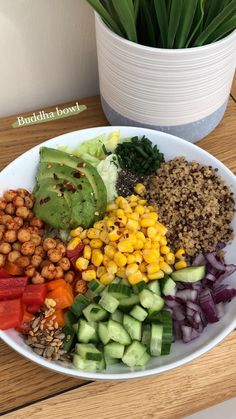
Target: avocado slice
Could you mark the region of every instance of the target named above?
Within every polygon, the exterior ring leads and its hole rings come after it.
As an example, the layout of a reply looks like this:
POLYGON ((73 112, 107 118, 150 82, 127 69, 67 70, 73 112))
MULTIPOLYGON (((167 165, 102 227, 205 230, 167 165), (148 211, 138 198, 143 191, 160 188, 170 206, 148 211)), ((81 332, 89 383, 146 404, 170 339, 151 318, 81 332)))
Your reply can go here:
POLYGON ((96 201, 96 205, 99 215, 101 219, 105 212, 107 201, 107 195, 106 188, 103 181, 101 177, 97 171, 92 165, 87 162, 85 163, 81 158, 77 157, 72 154, 66 153, 59 150, 45 147, 42 147, 40 150, 41 162, 52 163, 59 163, 63 168, 63 165, 68 166, 84 174, 90 183, 93 189, 94 194, 96 201))

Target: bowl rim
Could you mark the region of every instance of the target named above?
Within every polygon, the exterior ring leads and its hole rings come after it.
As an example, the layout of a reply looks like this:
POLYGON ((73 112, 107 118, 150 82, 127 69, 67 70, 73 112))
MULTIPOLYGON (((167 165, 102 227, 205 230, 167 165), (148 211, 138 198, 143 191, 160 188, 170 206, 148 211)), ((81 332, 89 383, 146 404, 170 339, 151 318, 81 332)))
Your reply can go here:
MULTIPOLYGON (((190 354, 182 358, 171 362, 166 365, 162 365, 154 368, 140 370, 121 373, 113 373, 89 372, 68 368, 52 361, 49 361, 33 352, 30 352, 19 344, 18 342, 14 342, 8 334, 8 331, 0 331, 0 338, 14 350, 29 360, 39 365, 47 368, 53 371, 61 373, 69 376, 91 380, 111 381, 112 380, 126 380, 143 378, 165 372, 185 364, 193 360, 206 353, 220 342, 236 328, 236 318, 228 324, 223 331, 217 333, 217 334, 211 341, 200 348, 194 351, 190 354)), ((197 145, 170 134, 154 130, 141 127, 127 126, 99 126, 73 131, 54 137, 39 144, 26 151, 11 162, 1 171, 0 176, 6 171, 11 169, 11 166, 18 160, 23 158, 29 153, 40 149, 40 147, 50 145, 50 144, 75 134, 88 133, 88 141, 90 133, 93 135, 96 130, 104 131, 105 134, 117 130, 127 129, 131 131, 143 132, 152 134, 166 138, 171 138, 181 145, 182 144, 189 149, 200 149, 202 153, 223 169, 228 175, 232 183, 236 185, 236 178, 232 171, 226 167, 223 163, 211 154, 197 145)))

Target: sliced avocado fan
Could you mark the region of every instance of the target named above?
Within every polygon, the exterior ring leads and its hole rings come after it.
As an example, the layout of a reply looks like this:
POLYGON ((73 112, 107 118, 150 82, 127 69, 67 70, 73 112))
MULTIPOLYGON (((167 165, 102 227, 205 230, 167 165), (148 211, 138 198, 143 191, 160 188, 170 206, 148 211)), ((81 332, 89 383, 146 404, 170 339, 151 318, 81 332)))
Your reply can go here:
POLYGON ((75 156, 63 152, 59 150, 43 147, 40 151, 40 163, 36 179, 34 212, 36 216, 55 228, 67 230, 79 226, 86 228, 90 226, 97 220, 102 218, 104 214, 107 202, 106 188, 100 176, 94 167, 75 156))

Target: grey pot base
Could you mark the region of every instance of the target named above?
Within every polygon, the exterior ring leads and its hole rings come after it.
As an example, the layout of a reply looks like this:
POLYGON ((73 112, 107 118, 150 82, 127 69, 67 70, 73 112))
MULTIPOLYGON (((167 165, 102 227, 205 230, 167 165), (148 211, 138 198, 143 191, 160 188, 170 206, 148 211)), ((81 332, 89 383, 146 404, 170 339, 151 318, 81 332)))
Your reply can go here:
POLYGON ((190 123, 181 125, 171 126, 164 126, 144 124, 128 118, 120 114, 111 108, 111 107, 105 100, 101 95, 101 101, 102 107, 107 119, 111 125, 120 126, 131 126, 144 127, 168 133, 177 136, 186 140, 193 143, 203 138, 213 131, 220 122, 224 115, 228 103, 228 99, 220 108, 210 115, 197 121, 190 123))

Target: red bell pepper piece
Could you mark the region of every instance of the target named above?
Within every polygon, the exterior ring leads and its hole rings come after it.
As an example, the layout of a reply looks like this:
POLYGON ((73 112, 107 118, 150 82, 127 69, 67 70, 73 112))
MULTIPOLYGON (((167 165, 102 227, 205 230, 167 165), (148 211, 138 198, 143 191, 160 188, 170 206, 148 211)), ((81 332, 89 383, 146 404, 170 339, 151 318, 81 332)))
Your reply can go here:
POLYGON ((34 318, 34 315, 25 310, 24 311, 23 318, 20 324, 16 328, 16 330, 20 332, 20 333, 27 334, 29 331, 31 327, 31 323, 34 318))
POLYGON ((75 248, 71 250, 67 249, 67 257, 71 260, 72 258, 72 260, 76 258, 77 259, 81 254, 84 248, 84 244, 83 243, 79 243, 81 244, 78 244, 75 248))
POLYGON ((31 284, 27 285, 24 291, 22 298, 23 303, 27 306, 36 305, 40 306, 43 304, 47 294, 47 288, 46 284, 31 284))
POLYGON ((0 269, 0 278, 10 278, 11 276, 5 269, 1 268, 0 269))
POLYGON ((18 298, 22 296, 26 285, 27 285, 28 279, 27 277, 11 277, 9 278, 0 278, 0 301, 3 300, 9 300, 18 298))
POLYGON ((22 320, 23 316, 23 305, 21 299, 16 299, 14 300, 4 301, 0 301, 0 328, 1 330, 5 330, 19 326, 22 320))
POLYGON ((38 305, 34 304, 36 305, 31 305, 27 306, 27 309, 28 313, 34 314, 38 312, 40 309, 41 305, 38 305))

